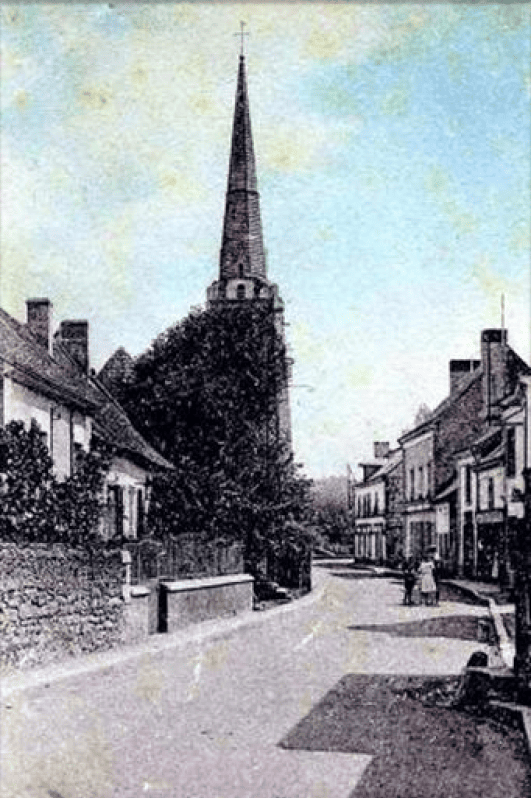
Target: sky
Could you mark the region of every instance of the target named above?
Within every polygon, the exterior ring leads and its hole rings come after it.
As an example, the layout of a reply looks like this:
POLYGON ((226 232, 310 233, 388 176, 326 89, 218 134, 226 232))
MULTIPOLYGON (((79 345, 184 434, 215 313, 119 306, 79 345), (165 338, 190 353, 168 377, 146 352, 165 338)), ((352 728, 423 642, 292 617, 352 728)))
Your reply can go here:
POLYGON ((396 441, 423 404, 433 409, 448 393, 448 360, 478 357, 481 329, 500 326, 502 294, 510 346, 530 361, 530 190, 531 6, 527 4, 215 3, 114 3, 2 5, 0 305, 22 321, 27 297, 48 296, 54 304, 54 320, 88 318, 92 366, 98 370, 119 345, 138 356, 158 334, 206 302, 206 287, 217 277, 242 19, 246 24, 246 64, 268 272, 284 299, 288 341, 294 364, 291 398, 295 456, 310 477, 340 474, 371 457, 373 440, 396 441))

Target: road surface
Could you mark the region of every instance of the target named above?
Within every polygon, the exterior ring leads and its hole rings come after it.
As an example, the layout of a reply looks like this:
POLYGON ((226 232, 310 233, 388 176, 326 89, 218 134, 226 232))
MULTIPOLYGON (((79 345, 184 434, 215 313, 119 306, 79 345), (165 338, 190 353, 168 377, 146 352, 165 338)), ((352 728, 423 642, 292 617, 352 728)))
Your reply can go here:
POLYGON ((116 654, 114 665, 65 678, 50 678, 49 684, 10 689, 7 681, 2 704, 2 785, 5 798, 178 798, 348 798, 372 758, 368 755, 283 750, 278 743, 345 674, 458 674, 479 643, 448 638, 393 635, 392 626, 440 616, 484 615, 485 608, 445 602, 439 607, 402 607, 402 587, 392 579, 354 579, 350 570, 314 568, 314 595, 295 604, 261 613, 221 637, 195 637, 180 645, 144 646, 133 656, 116 654))

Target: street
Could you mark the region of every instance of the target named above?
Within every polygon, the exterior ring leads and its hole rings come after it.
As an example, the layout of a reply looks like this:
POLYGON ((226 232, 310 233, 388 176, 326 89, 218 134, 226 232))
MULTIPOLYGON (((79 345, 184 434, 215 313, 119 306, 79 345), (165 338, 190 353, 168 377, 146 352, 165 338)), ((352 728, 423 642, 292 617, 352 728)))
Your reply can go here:
POLYGON ((460 673, 471 653, 481 647, 474 639, 394 634, 397 626, 433 619, 485 615, 485 608, 448 600, 437 607, 403 607, 401 584, 391 579, 359 579, 349 569, 314 568, 314 593, 298 604, 254 614, 253 619, 221 638, 194 638, 189 644, 143 652, 104 669, 5 693, 2 703, 2 795, 6 798, 127 798, 143 795, 195 798, 348 798, 373 758, 370 754, 284 749, 279 744, 345 674, 446 675, 460 673))

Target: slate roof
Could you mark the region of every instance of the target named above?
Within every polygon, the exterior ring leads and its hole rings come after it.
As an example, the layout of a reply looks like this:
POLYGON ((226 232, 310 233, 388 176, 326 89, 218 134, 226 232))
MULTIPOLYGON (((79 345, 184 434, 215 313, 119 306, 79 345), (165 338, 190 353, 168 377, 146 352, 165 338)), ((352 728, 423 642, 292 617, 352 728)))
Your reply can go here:
POLYGON ((73 374, 53 357, 37 341, 26 327, 0 308, 0 358, 8 367, 8 374, 15 381, 36 392, 85 412, 90 412, 95 406, 86 380, 80 375, 73 374))
POLYGON ((238 275, 238 263, 245 263, 245 276, 266 278, 266 268, 254 153, 246 79, 244 55, 240 56, 233 125, 231 152, 226 199, 223 236, 220 257, 220 280, 225 280, 238 275))

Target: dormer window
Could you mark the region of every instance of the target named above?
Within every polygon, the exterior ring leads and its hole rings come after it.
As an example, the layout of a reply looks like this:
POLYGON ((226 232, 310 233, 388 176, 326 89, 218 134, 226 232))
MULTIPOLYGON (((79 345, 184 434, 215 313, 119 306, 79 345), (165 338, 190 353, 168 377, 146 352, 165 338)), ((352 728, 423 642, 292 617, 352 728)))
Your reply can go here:
POLYGON ((240 300, 244 300, 245 298, 245 285, 240 283, 237 287, 237 299, 240 300))

